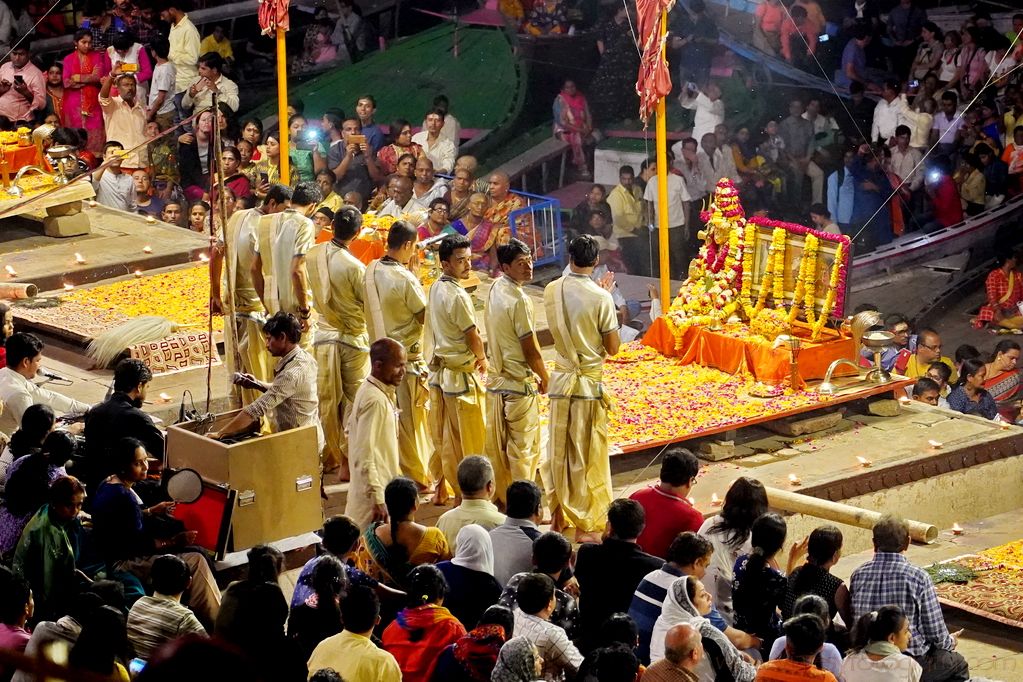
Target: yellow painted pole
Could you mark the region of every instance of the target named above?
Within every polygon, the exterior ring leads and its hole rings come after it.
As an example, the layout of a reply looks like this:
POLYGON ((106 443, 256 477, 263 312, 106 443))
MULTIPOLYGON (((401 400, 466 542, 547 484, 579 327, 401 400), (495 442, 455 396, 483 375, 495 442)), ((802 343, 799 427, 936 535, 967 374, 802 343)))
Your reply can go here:
MULTIPOLYGON (((667 312, 672 302, 670 282, 670 266, 668 224, 668 178, 669 168, 667 158, 666 125, 666 98, 662 97, 658 102, 656 116, 656 154, 658 193, 657 217, 660 278, 660 298, 663 312, 667 312)), ((665 9, 661 14, 662 59, 666 58, 665 54, 668 14, 665 9)))
POLYGON ((288 131, 287 98, 287 59, 286 54, 285 31, 277 27, 276 34, 278 104, 280 156, 280 183, 286 185, 290 184, 290 165, 288 131))

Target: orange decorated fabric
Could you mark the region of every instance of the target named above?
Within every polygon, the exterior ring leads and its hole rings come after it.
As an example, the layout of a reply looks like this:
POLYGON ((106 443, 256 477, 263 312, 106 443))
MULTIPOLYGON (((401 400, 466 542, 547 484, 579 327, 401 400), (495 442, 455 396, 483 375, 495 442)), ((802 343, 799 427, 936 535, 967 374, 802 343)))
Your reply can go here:
MULTIPOLYGON (((752 374, 757 380, 773 384, 781 382, 789 376, 790 354, 786 347, 773 349, 770 344, 755 338, 742 338, 696 326, 686 329, 680 348, 675 348, 675 339, 664 319, 657 318, 643 339, 643 344, 652 348, 667 356, 680 358, 684 364, 696 364, 733 373, 741 368, 752 374)), ((838 339, 815 343, 804 341, 798 356, 799 375, 804 381, 823 378, 830 363, 837 358, 853 358, 853 343, 851 339, 838 339)))

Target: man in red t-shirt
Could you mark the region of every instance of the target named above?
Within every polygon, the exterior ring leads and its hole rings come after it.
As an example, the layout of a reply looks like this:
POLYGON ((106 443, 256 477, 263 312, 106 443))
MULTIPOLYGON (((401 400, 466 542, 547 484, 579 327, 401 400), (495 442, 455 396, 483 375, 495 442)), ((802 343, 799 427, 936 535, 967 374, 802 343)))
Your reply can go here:
POLYGON ((659 482, 636 492, 630 496, 645 509, 646 525, 637 542, 644 551, 657 557, 664 558, 671 543, 679 533, 687 531, 697 532, 705 518, 687 499, 696 480, 699 469, 699 461, 688 449, 674 447, 665 454, 660 471, 659 482))
MULTIPOLYGON (((925 189, 931 200, 933 215, 933 222, 937 224, 933 229, 945 228, 963 221, 963 209, 958 190, 954 181, 945 164, 938 164, 928 172, 925 183, 925 189)), ((926 227, 924 231, 933 231, 926 227)))

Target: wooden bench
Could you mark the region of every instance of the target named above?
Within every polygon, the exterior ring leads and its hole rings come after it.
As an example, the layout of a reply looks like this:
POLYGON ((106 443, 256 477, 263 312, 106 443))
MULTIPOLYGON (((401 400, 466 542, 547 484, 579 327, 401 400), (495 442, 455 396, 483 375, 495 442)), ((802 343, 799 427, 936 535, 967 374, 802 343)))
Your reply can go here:
POLYGON ((549 174, 548 165, 550 161, 560 157, 558 187, 564 185, 565 167, 569 146, 566 142, 555 137, 551 137, 496 168, 493 172, 502 172, 508 175, 511 184, 514 184, 517 179, 521 179, 521 188, 522 192, 528 192, 527 181, 527 173, 536 167, 541 166, 542 176, 540 194, 545 194, 547 190, 549 174))

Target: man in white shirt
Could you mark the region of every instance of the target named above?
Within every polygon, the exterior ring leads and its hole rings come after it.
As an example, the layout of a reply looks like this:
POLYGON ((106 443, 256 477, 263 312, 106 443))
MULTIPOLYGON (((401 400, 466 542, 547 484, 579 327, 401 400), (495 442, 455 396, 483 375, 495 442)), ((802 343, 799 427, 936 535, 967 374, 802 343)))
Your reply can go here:
POLYGON ((219 94, 219 101, 231 108, 232 112, 237 112, 239 107, 239 89, 236 83, 222 74, 224 61, 220 54, 212 51, 199 57, 198 66, 198 73, 199 79, 188 87, 183 97, 182 105, 185 109, 201 111, 212 106, 212 99, 214 91, 219 94))
POLYGON ((882 90, 882 96, 875 108, 870 137, 871 142, 879 140, 887 144, 894 135, 897 127, 905 123, 903 114, 909 108, 905 95, 900 93, 900 83, 895 80, 887 80, 882 90))
MULTIPOLYGON (((685 205, 690 196, 682 178, 665 169, 667 180, 667 214, 670 261, 670 271, 673 279, 682 279, 692 255, 689 251, 685 217, 685 205)), ((653 215, 655 228, 659 229, 658 177, 659 170, 655 160, 648 160, 642 169, 650 173, 644 193, 644 199, 648 204, 648 214, 653 215)), ((654 277, 659 276, 659 258, 655 252, 654 269, 654 277)), ((651 236, 651 240, 660 240, 656 231, 651 236)))
POLYGON ((912 131, 907 125, 898 125, 895 131, 895 144, 891 149, 891 171, 898 175, 906 187, 912 192, 917 192, 922 188, 924 176, 921 151, 910 146, 912 131))
POLYGON ((935 115, 931 134, 931 143, 936 146, 934 151, 938 154, 948 155, 955 151, 961 136, 961 129, 963 118, 958 112, 958 97, 955 91, 950 90, 943 93, 941 97, 941 111, 935 115))
POLYGON ((517 637, 524 637, 532 642, 538 649, 542 658, 544 679, 561 679, 566 675, 571 678, 575 675, 582 663, 583 657, 562 627, 548 621, 557 604, 554 581, 547 575, 540 573, 529 573, 519 581, 516 591, 516 603, 518 607, 514 612, 514 632, 517 637))
POLYGON ((713 133, 716 126, 724 122, 725 114, 720 88, 716 83, 711 83, 701 90, 695 90, 685 87, 680 97, 681 107, 695 111, 694 126, 690 136, 699 141, 707 133, 713 133))
POLYGON ((706 184, 705 189, 705 194, 712 194, 715 190, 717 184, 723 177, 735 181, 738 175, 731 154, 726 154, 718 145, 718 139, 715 133, 706 133, 701 140, 701 147, 697 155, 698 162, 702 176, 706 184))
POLYGON ((409 178, 402 176, 392 176, 388 182, 387 189, 387 199, 377 212, 377 216, 389 216, 397 218, 403 217, 416 225, 421 224, 426 212, 413 196, 413 183, 409 178))
POLYGON ((56 414, 79 415, 89 410, 89 405, 41 387, 32 382, 39 370, 42 359, 43 344, 35 335, 19 332, 11 335, 5 343, 7 364, 0 372, 0 399, 4 406, 0 419, 0 431, 12 435, 20 426, 24 411, 33 404, 45 404, 52 408, 56 414))
MULTIPOLYGON (((444 122, 440 132, 441 136, 451 140, 457 153, 460 142, 461 127, 459 121, 450 112, 450 106, 448 98, 442 94, 435 97, 433 101, 433 108, 444 111, 444 122)), ((425 118, 421 126, 424 130, 427 126, 425 118)))
POLYGON ((168 58, 175 68, 175 102, 181 115, 181 102, 185 92, 198 78, 197 66, 201 41, 198 31, 186 13, 191 4, 191 0, 171 0, 161 11, 160 16, 161 20, 172 23, 168 38, 170 46, 168 58))
POLYGON ((30 61, 30 53, 26 42, 11 51, 10 60, 0 66, 0 114, 10 119, 15 125, 26 124, 30 127, 35 113, 46 106, 46 87, 44 74, 30 61))
POLYGON ((414 135, 412 141, 420 145, 426 154, 434 164, 435 172, 445 174, 450 173, 453 168, 457 153, 454 143, 449 139, 441 135, 445 119, 445 112, 439 108, 435 108, 426 115, 425 122, 425 129, 414 135))

